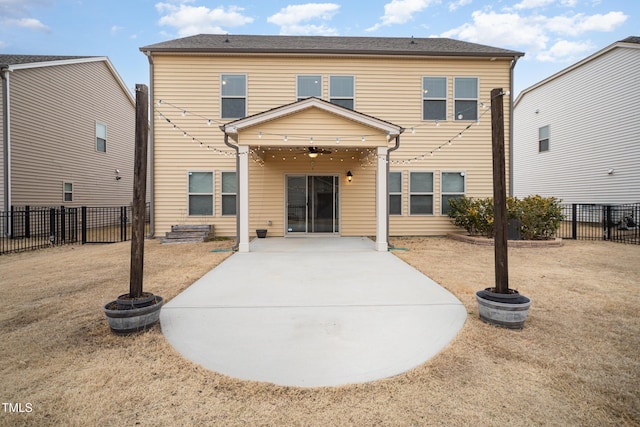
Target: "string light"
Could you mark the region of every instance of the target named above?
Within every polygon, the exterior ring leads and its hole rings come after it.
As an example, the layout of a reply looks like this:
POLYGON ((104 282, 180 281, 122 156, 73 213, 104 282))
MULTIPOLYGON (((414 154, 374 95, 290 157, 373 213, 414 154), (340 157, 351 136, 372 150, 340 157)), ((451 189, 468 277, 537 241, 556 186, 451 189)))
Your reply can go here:
MULTIPOLYGON (((390 161, 388 162, 392 164, 409 164, 414 161, 419 160, 424 160, 427 153, 431 158, 435 152, 439 152, 446 145, 451 146, 454 138, 450 138, 444 143, 439 145, 425 153, 412 158, 390 161)), ((158 106, 169 106, 179 111, 182 117, 186 117, 187 114, 205 119, 208 126, 211 126, 212 122, 223 124, 228 123, 196 114, 184 108, 179 107, 162 99, 157 99, 158 106)), ((479 125, 481 117, 488 112, 489 105, 483 101, 477 104, 483 111, 479 114, 474 122, 469 124, 461 131, 456 134, 457 138, 462 138, 464 133, 471 128, 473 123, 479 125)), ((182 131, 184 137, 190 136, 186 130, 182 129, 161 111, 158 111, 158 117, 163 119, 175 129, 182 131)), ((369 165, 375 161, 375 157, 369 148, 366 155, 361 151, 360 160, 363 166, 369 165)), ((207 149, 227 156, 236 154, 228 150, 221 150, 210 145, 206 145, 207 149)), ((255 161, 264 166, 264 161, 261 157, 258 152, 251 149, 255 161)), ((294 135, 293 139, 301 139, 308 138, 309 144, 313 145, 315 140, 313 136, 307 137, 294 135)), ((425 126, 426 124, 411 126, 411 135, 415 135, 417 128, 425 126)), ((465 111, 458 111, 456 118, 459 120, 463 120, 465 111)), ((202 141, 192 136, 192 142, 199 143, 200 146, 205 147, 202 141)), ((340 144, 343 137, 336 136, 334 139, 336 144, 340 144)), ((286 143, 289 141, 290 135, 280 135, 286 143)), ((366 142, 367 135, 360 135, 360 142, 366 142)), ((509 91, 504 91, 499 94, 499 96, 509 95, 509 91)), ((433 120, 436 127, 440 126, 440 120, 433 120)), ((391 133, 387 131, 386 136, 388 142, 391 138, 391 133)), ((258 131, 258 139, 262 138, 264 132, 258 131)), ((237 132, 237 127, 232 128, 237 132)), ((369 136, 376 136, 376 134, 368 135, 369 136)), ((282 159, 287 160, 285 155, 282 159)), ((352 160, 356 158, 352 155, 352 160)), ((340 161, 345 161, 341 157, 340 161)), ((295 155, 293 158, 298 159, 295 155)))

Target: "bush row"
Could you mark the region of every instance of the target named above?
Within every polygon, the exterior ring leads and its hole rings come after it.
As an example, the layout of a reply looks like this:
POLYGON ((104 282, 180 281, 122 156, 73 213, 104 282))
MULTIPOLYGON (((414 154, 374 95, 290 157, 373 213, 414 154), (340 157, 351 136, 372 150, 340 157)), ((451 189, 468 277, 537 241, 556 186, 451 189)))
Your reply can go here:
MULTIPOLYGON (((559 227, 563 218, 560 201, 554 197, 543 197, 535 195, 520 199, 513 197, 507 198, 507 210, 508 220, 519 220, 521 238, 525 240, 544 240, 553 238, 559 227)), ((471 235, 494 238, 494 211, 493 198, 469 198, 464 196, 459 199, 450 199, 450 205, 449 216, 455 225, 463 228, 471 235)))

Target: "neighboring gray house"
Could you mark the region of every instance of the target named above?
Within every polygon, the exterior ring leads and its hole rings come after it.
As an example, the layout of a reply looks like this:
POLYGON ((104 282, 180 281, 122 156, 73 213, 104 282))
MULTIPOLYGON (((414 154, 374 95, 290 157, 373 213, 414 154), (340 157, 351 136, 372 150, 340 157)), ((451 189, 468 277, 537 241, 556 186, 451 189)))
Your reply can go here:
POLYGON ((132 199, 135 127, 135 100, 107 57, 0 55, 0 73, 2 77, 0 115, 0 166, 0 211, 7 211, 13 206, 110 206, 129 205, 132 199))
POLYGON ((560 198, 565 203, 619 204, 640 202, 640 120, 638 114, 640 103, 640 37, 635 36, 616 42, 575 64, 522 91, 514 103, 513 166, 513 195, 520 197, 535 194, 560 198))

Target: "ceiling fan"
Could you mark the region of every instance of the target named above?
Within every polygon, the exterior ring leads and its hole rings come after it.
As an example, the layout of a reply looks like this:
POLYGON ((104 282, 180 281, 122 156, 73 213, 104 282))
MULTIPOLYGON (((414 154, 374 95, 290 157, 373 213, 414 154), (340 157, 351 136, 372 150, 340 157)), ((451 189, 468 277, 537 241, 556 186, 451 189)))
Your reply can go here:
POLYGON ((330 150, 328 150, 321 148, 310 146, 305 149, 304 152, 305 153, 311 158, 315 158, 320 154, 330 154, 333 152, 330 150))

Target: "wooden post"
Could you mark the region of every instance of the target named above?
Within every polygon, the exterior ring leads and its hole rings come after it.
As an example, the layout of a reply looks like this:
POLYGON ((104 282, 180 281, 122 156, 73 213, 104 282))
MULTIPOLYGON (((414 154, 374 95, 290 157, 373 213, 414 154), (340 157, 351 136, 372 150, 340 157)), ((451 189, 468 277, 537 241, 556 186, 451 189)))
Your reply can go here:
POLYGON ((495 257, 495 293, 509 293, 508 273, 507 246, 507 222, 505 156, 503 99, 504 94, 502 88, 498 88, 491 91, 492 140, 493 174, 494 200, 494 221, 495 237, 494 241, 495 257))
POLYGON ((148 131, 148 87, 143 84, 136 84, 136 112, 133 194, 132 215, 131 265, 130 272, 130 287, 129 298, 141 298, 143 291, 144 238, 147 161, 148 131))

